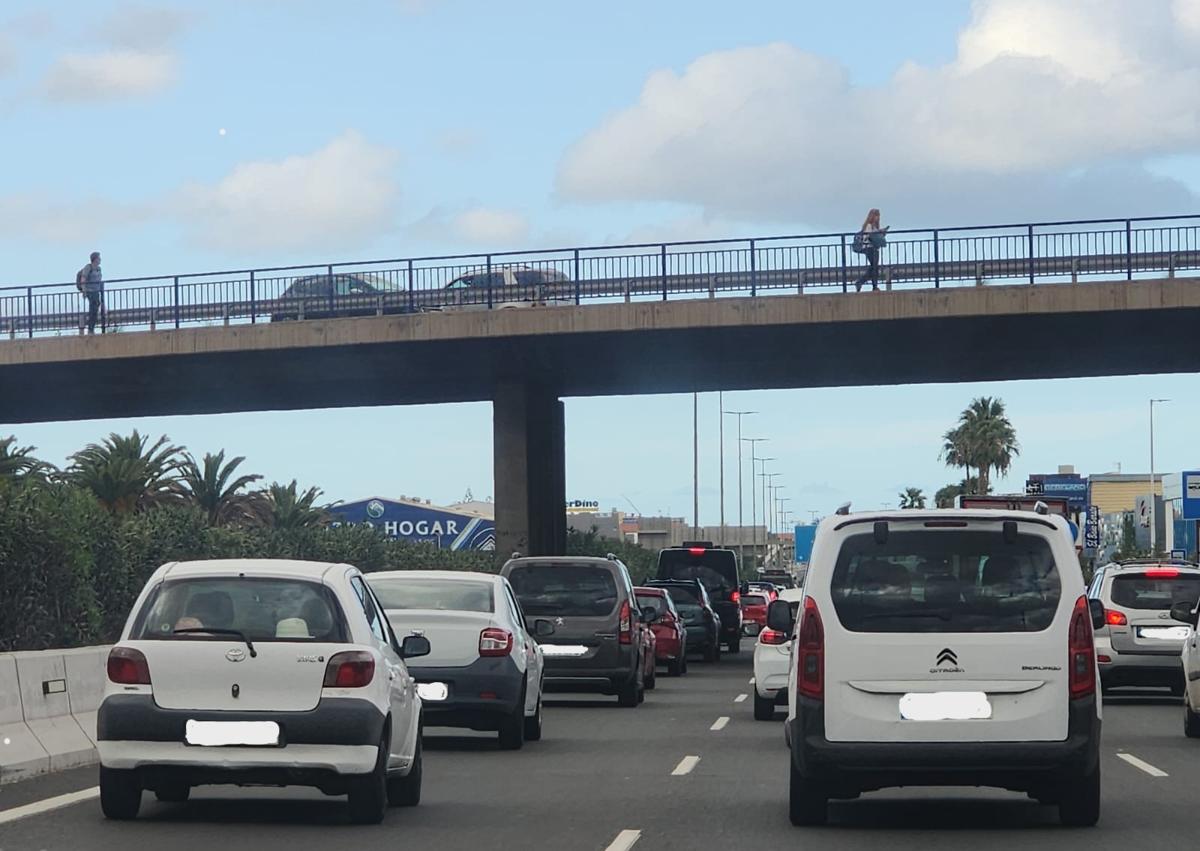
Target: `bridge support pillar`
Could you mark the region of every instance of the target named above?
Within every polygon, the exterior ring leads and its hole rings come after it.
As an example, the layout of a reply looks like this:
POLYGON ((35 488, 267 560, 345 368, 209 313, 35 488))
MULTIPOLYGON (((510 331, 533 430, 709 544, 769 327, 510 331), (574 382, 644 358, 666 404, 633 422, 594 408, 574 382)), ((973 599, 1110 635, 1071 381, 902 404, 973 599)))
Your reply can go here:
POLYGON ((566 542, 565 435, 564 406, 555 394, 527 383, 506 383, 498 386, 493 399, 494 490, 495 496, 497 552, 503 559, 518 551, 523 555, 560 555, 565 553, 566 542))

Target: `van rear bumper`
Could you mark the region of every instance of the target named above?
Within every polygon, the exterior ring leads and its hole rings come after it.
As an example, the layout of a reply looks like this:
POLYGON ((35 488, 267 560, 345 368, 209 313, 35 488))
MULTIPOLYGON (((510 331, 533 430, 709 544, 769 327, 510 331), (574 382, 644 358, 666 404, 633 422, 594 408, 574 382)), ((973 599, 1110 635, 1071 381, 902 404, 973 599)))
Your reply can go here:
POLYGON ((919 742, 829 742, 825 736, 823 703, 802 697, 788 731, 794 769, 805 777, 824 786, 831 798, 852 798, 865 791, 902 786, 988 786, 1052 797, 1061 784, 1075 782, 1098 765, 1101 722, 1097 714, 1096 697, 1071 701, 1067 739, 1049 742, 963 742, 931 743, 919 742))

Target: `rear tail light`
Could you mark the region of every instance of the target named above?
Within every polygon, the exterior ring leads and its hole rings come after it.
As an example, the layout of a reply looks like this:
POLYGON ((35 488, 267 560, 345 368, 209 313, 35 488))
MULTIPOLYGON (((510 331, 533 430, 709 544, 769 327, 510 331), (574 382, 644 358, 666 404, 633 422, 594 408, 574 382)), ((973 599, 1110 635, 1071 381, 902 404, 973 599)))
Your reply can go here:
POLYGON ((1095 692, 1095 654, 1090 612, 1086 596, 1081 596, 1076 603, 1071 617, 1068 635, 1069 689, 1071 698, 1087 697, 1095 692))
POLYGON ((695 556, 703 555, 706 551, 705 548, 699 547, 688 547, 688 553, 695 556))
POLYGON ((823 625, 816 602, 812 597, 805 598, 803 613, 797 637, 798 662, 797 671, 797 689, 802 695, 819 700, 823 699, 824 685, 824 638, 823 625))
POLYGON ((729 598, 731 602, 736 604, 740 602, 740 592, 734 589, 731 593, 729 598))
POLYGON ((768 645, 782 645, 787 643, 788 639, 788 635, 784 632, 768 628, 762 630, 759 634, 759 639, 761 643, 768 645))
POLYGON ((115 684, 130 685, 151 685, 151 680, 147 660, 143 653, 138 649, 117 646, 111 650, 107 662, 107 675, 109 680, 115 684))
POLYGON ((620 610, 618 627, 619 639, 619 643, 623 645, 631 644, 632 640, 632 626, 631 607, 629 601, 623 602, 620 610))
POLYGON ((1128 621, 1126 615, 1121 612, 1112 610, 1106 610, 1105 615, 1105 621, 1107 625, 1114 626, 1122 626, 1127 625, 1128 621))
POLYGON ((1149 578, 1175 578, 1179 576, 1180 570, 1173 568, 1159 568, 1157 569, 1150 569, 1145 571, 1144 575, 1149 578))
POLYGON ((510 655, 513 645, 513 635, 508 631, 497 628, 488 628, 481 631, 478 650, 481 657, 503 657, 510 655))
POLYGON ((326 688, 360 688, 368 686, 372 682, 375 671, 375 659, 368 651, 342 651, 331 656, 327 664, 323 685, 326 688))

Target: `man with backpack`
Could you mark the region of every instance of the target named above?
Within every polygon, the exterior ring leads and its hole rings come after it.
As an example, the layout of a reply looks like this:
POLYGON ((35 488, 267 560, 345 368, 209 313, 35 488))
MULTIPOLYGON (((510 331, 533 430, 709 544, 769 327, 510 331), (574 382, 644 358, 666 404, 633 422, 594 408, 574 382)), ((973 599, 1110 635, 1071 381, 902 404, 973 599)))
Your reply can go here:
MULTIPOLYGON (((97 317, 103 312, 103 297, 104 291, 101 267, 101 256, 99 252, 92 252, 89 263, 80 269, 76 277, 76 287, 84 295, 88 302, 87 328, 89 334, 94 334, 97 317)), ((102 320, 101 331, 105 332, 105 324, 102 320)))

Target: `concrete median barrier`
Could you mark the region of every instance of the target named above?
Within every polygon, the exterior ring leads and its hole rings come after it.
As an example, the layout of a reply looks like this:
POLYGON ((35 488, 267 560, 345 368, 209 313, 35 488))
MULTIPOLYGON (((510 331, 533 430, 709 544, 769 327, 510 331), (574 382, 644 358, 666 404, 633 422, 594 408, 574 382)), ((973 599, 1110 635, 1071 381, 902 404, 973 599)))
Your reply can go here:
POLYGON ((0 782, 6 782, 49 771, 49 755, 25 722, 15 659, 12 655, 0 655, 0 782))

